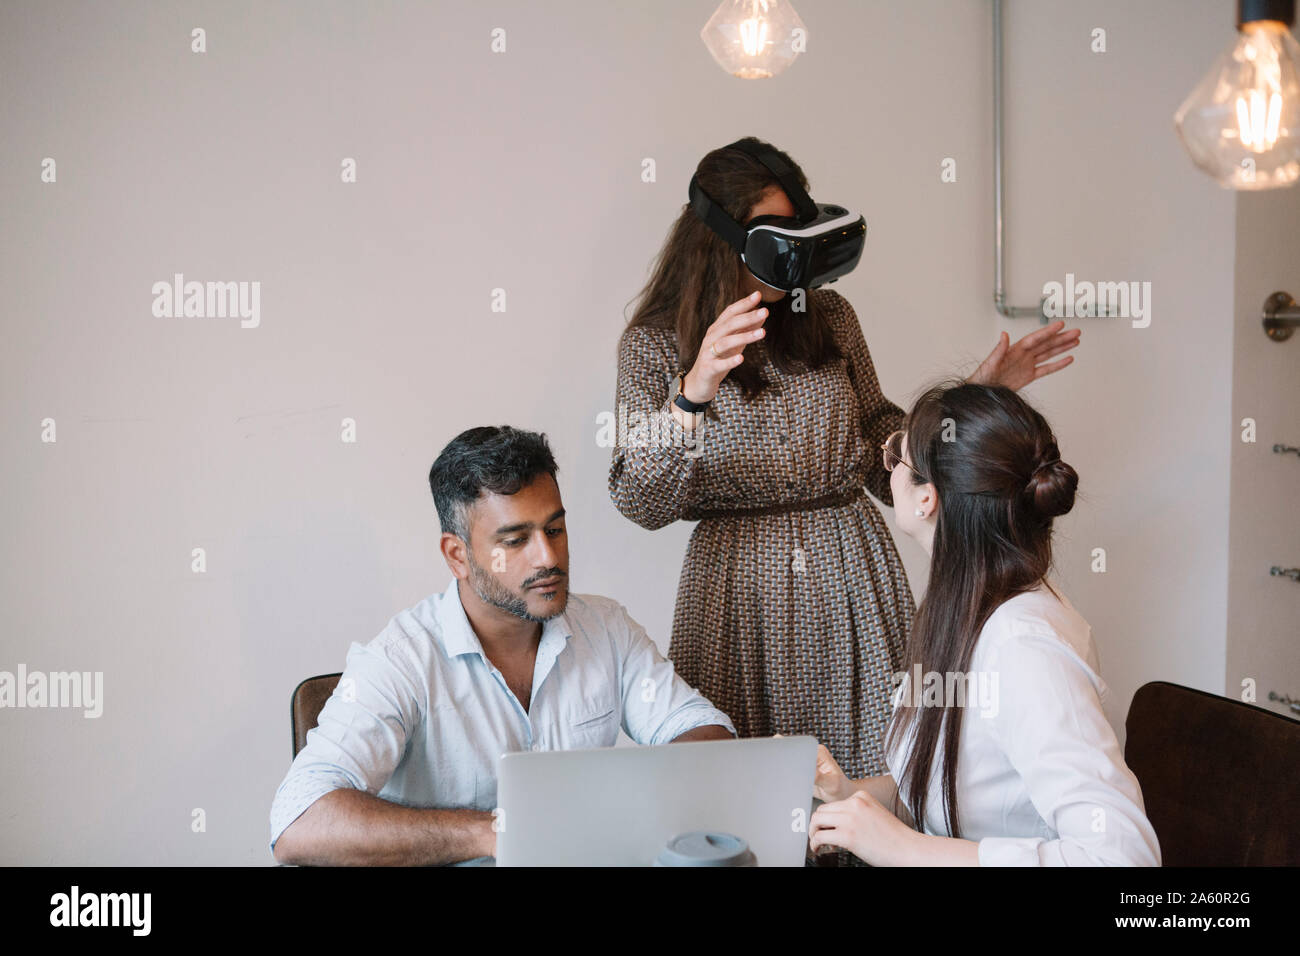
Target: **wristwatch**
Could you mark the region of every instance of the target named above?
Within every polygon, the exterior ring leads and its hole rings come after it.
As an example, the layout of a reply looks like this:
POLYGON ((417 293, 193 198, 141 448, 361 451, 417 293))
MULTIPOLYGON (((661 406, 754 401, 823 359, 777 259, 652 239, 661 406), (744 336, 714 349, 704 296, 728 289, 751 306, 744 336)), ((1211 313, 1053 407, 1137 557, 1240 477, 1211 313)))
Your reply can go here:
POLYGON ((683 410, 692 414, 701 412, 707 408, 709 402, 696 403, 686 398, 683 392, 685 372, 679 372, 674 382, 675 390, 672 402, 683 410))

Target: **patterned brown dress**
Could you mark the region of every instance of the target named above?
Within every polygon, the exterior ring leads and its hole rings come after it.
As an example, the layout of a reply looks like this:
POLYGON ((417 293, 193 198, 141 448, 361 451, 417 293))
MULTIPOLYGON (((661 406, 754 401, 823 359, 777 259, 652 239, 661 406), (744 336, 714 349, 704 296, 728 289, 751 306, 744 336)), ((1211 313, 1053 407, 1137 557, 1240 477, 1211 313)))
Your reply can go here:
POLYGON ((892 676, 898 672, 916 605, 884 517, 862 488, 892 506, 892 497, 879 446, 901 424, 905 412, 882 395, 858 319, 846 299, 830 289, 816 289, 845 358, 796 376, 782 374, 770 360, 763 339, 745 347, 745 361, 759 363, 771 385, 748 404, 728 376, 692 437, 672 417, 668 406, 679 364, 672 330, 629 326, 620 342, 616 414, 628 424, 614 451, 608 480, 612 501, 625 516, 652 531, 678 519, 699 521, 690 538, 680 578, 669 655, 680 675, 731 717, 741 737, 806 734, 817 736, 851 778, 888 773, 881 744, 891 712, 892 676), (759 516, 711 517, 716 511, 787 504, 838 494, 852 502, 759 516))

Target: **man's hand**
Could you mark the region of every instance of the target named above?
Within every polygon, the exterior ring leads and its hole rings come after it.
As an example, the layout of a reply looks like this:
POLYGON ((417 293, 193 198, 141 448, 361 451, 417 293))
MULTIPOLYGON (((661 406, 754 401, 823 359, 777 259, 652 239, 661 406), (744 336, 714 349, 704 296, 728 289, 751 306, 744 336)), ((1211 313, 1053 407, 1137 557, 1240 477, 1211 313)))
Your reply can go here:
POLYGON ((669 742, 671 743, 708 740, 727 740, 734 739, 734 735, 726 728, 720 725, 705 725, 686 731, 669 742))
POLYGON ((480 856, 486 856, 495 859, 497 852, 497 813, 493 811, 491 818, 484 822, 480 856))
POLYGON ((343 788, 323 794, 283 831, 272 850, 277 862, 296 865, 335 866, 426 866, 459 862, 486 855, 495 856, 496 833, 490 828, 495 817, 489 812, 470 809, 425 809, 397 805, 363 791, 343 788))

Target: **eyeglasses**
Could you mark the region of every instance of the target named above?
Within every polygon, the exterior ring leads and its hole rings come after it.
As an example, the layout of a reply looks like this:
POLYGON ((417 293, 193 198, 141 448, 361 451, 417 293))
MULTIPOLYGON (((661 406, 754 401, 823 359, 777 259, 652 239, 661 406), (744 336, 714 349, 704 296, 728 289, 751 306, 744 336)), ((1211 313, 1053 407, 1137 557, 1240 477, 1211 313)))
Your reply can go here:
POLYGON ((914 473, 921 481, 925 481, 924 477, 914 468, 902 459, 902 438, 905 433, 901 430, 891 433, 882 445, 884 469, 891 473, 896 464, 902 464, 914 473))

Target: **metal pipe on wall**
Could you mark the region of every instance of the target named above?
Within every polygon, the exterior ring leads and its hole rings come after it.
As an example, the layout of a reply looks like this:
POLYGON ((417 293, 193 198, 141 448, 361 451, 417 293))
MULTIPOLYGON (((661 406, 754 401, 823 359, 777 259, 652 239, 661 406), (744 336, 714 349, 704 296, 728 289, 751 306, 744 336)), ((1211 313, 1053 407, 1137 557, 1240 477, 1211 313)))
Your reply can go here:
MULTIPOLYGON (((1005 237, 1003 167, 1003 50, 1002 21, 1002 0, 993 0, 993 95, 994 147, 994 183, 995 275, 994 304, 1001 315, 1010 318, 1038 317, 1043 325, 1056 320, 1045 313, 1045 295, 1036 306, 1010 306, 1006 304, 1004 247, 1005 237)), ((1107 314, 1105 310, 1093 308, 1075 316, 1082 318, 1096 317, 1107 314)))

